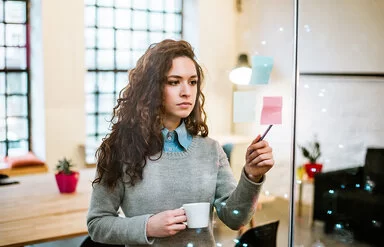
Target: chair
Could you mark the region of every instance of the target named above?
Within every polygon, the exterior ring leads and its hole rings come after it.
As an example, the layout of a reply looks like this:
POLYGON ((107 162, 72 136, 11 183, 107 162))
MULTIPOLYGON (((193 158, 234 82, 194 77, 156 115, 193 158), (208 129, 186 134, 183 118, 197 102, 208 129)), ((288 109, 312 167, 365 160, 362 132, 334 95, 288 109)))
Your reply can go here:
POLYGON ((313 220, 320 220, 325 222, 325 233, 330 233, 334 230, 335 226, 348 225, 352 231, 355 239, 380 246, 384 246, 384 241, 382 238, 384 231, 384 148, 368 148, 366 154, 364 167, 362 166, 323 173, 316 173, 314 180, 314 207, 313 220))
POLYGON ((233 146, 233 143, 227 143, 223 145, 222 146, 222 147, 227 156, 229 163, 231 162, 231 156, 234 144, 233 146))
POLYGON ((243 246, 252 247, 276 247, 277 245, 277 233, 279 222, 279 220, 270 223, 252 228, 248 230, 239 238, 237 243, 236 243, 235 247, 245 247, 243 246))
POLYGON ((89 235, 88 238, 87 236, 81 244, 80 247, 124 247, 124 245, 105 244, 96 242, 93 241, 89 235))

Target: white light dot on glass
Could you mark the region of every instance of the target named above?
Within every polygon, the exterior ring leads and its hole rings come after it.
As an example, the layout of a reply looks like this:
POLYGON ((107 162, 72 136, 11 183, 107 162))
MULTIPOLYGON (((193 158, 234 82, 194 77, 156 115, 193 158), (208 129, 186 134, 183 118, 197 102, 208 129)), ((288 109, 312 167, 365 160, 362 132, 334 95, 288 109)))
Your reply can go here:
POLYGON ((187 246, 188 247, 192 247, 195 246, 191 243, 188 243, 187 246))
POLYGON ((265 41, 261 41, 262 46, 263 45, 266 45, 268 43, 265 41))
POLYGON ((281 27, 280 26, 279 31, 283 32, 281 31, 284 31, 284 29, 285 28, 281 27))
POLYGON ((344 148, 344 145, 340 144, 337 146, 340 148, 344 148))
POLYGON ((236 243, 239 243, 239 240, 237 239, 232 240, 236 243))
POLYGON ((267 189, 267 191, 265 191, 265 195, 268 195, 266 196, 270 195, 270 193, 267 189))
POLYGON ((309 29, 306 29, 306 32, 311 32, 311 29, 307 28, 309 29))
POLYGON ((304 25, 304 28, 306 29, 310 28, 308 24, 304 25))
POLYGON ((309 88, 309 86, 310 85, 306 84, 305 83, 304 88, 309 88))
POLYGON ((239 211, 237 210, 233 210, 233 214, 238 215, 239 213, 239 211))
POLYGON ((217 243, 216 246, 220 247, 224 246, 220 243, 217 243))
POLYGON ((264 67, 267 67, 268 65, 269 64, 264 64, 264 67))
POLYGON ((322 108, 321 111, 323 112, 327 112, 327 109, 326 108, 322 108))
POLYGON ((288 198, 288 194, 286 192, 284 195, 285 200, 286 199, 288 198))
POLYGON ((221 205, 224 206, 227 204, 225 202, 221 202, 221 205))
POLYGON ((324 97, 324 95, 321 91, 318 95, 320 97, 324 97))

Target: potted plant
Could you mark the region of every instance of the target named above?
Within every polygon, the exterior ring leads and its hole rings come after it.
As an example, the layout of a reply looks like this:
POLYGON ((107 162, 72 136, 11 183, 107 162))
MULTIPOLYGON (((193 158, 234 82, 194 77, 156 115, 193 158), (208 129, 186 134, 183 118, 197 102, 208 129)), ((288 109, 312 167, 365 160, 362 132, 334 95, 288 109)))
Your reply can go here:
POLYGON ((58 161, 56 168, 57 173, 55 175, 56 180, 60 193, 72 193, 76 191, 76 189, 79 177, 79 172, 73 170, 71 169, 75 166, 74 165, 71 160, 69 160, 64 157, 63 159, 58 161))
POLYGON ((323 165, 323 164, 317 162, 320 156, 321 156, 320 145, 320 144, 315 137, 315 141, 311 142, 306 146, 298 146, 301 150, 303 156, 307 159, 308 159, 308 163, 304 163, 304 168, 309 178, 313 178, 315 174, 316 173, 321 172, 323 165))

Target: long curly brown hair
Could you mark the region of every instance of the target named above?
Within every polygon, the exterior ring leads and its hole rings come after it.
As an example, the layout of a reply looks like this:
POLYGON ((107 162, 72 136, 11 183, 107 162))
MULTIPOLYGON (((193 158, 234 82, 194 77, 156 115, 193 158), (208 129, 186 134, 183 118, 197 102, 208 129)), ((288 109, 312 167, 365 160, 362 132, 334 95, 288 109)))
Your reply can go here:
POLYGON ((103 140, 96 152, 97 164, 97 176, 93 183, 103 182, 108 188, 113 189, 119 179, 126 178, 122 181, 132 186, 143 179, 143 170, 149 158, 159 159, 161 157, 164 141, 161 133, 163 109, 163 92, 164 86, 167 81, 167 75, 172 66, 173 59, 180 57, 188 57, 194 62, 198 78, 197 83, 197 94, 194 108, 190 115, 183 120, 189 133, 194 136, 199 135, 204 137, 208 135, 208 128, 206 122, 206 114, 203 107, 205 98, 201 90, 201 85, 204 77, 202 69, 195 59, 195 55, 193 49, 187 41, 176 41, 168 39, 156 44, 150 45, 143 56, 137 62, 136 67, 129 71, 128 84, 121 92, 113 111, 112 124, 112 130, 103 140))

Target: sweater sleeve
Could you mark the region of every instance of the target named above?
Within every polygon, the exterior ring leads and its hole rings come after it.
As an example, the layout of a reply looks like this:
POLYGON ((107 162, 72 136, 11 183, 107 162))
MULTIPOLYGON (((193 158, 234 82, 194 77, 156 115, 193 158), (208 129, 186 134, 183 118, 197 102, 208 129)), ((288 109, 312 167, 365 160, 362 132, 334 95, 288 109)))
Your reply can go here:
POLYGON ((95 184, 92 192, 90 204, 87 217, 87 225, 89 234, 92 240, 102 243, 113 244, 152 244, 154 241, 149 241, 146 235, 146 226, 148 219, 151 215, 150 214, 124 218, 125 217, 119 217, 117 212, 124 195, 124 185, 120 180, 117 184, 114 190, 112 191, 107 188, 101 183, 95 184))
POLYGON ((242 226, 248 223, 255 212, 258 198, 262 185, 265 179, 264 175, 260 183, 255 183, 248 179, 245 174, 244 168, 243 168, 239 182, 237 185, 227 158, 222 148, 218 145, 219 166, 218 170, 214 205, 216 209, 219 218, 230 228, 234 230, 238 230, 242 226))

